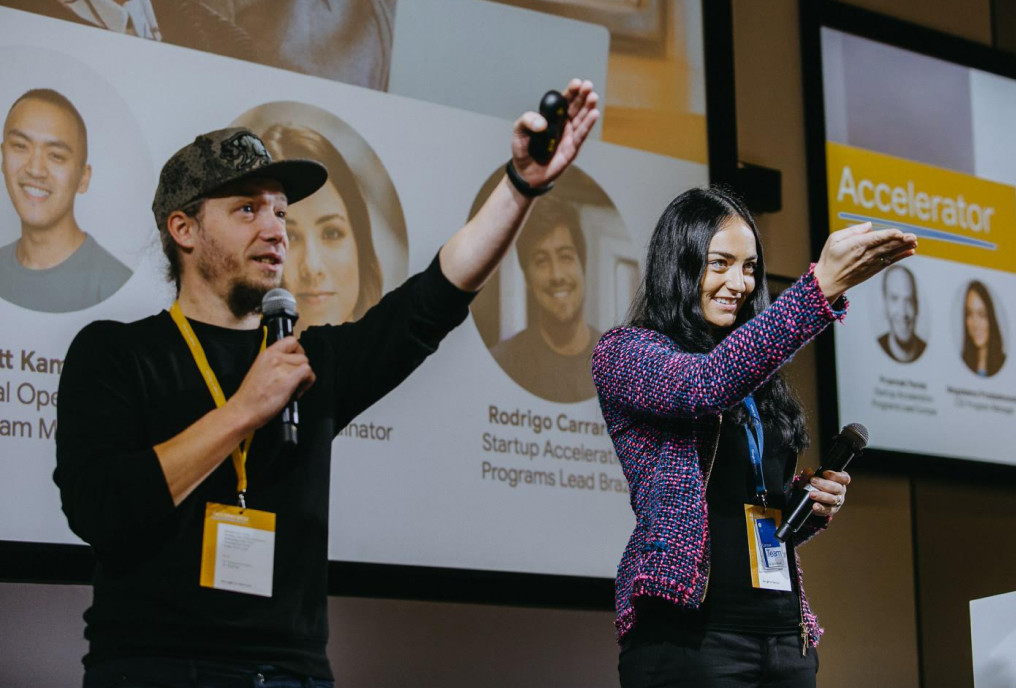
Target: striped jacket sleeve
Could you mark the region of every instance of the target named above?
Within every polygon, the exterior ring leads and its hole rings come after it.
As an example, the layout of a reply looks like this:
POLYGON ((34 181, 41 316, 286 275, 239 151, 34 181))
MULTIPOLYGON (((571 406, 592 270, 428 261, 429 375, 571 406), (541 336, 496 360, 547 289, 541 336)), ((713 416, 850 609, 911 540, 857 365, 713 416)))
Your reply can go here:
POLYGON ((636 413, 665 417, 694 417, 715 414, 740 402, 767 380, 802 347, 832 322, 843 318, 847 309, 833 311, 810 270, 790 287, 765 311, 739 327, 707 354, 682 353, 667 336, 653 331, 637 328, 617 328, 606 333, 597 345, 592 358, 593 377, 602 404, 636 413))

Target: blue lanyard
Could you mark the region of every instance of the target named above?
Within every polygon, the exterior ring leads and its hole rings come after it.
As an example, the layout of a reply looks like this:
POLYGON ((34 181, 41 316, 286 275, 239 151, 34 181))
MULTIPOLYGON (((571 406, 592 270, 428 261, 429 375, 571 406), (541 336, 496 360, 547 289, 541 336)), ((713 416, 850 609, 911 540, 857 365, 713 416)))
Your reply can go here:
POLYGON ((750 426, 745 424, 744 428, 747 438, 750 458, 755 478, 756 490, 756 496, 761 502, 765 508, 767 491, 764 478, 762 460, 764 448, 764 434, 762 422, 756 405, 752 396, 748 395, 744 402, 750 417, 750 426))

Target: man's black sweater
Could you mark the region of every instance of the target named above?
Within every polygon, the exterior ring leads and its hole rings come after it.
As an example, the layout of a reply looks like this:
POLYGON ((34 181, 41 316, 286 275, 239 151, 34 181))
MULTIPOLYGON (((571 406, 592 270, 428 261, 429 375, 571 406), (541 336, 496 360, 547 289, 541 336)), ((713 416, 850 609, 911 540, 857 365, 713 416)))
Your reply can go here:
MULTIPOLYGON (((115 658, 174 657, 277 666, 317 677, 332 677, 325 652, 328 629, 326 610, 330 456, 333 437, 352 419, 396 386, 435 350, 445 335, 466 318, 470 297, 445 279, 436 258, 428 269, 389 294, 357 323, 307 329, 300 339, 318 379, 300 401, 300 442, 297 448, 284 448, 277 420, 258 430, 248 456, 248 507, 277 514, 273 596, 266 598, 199 586, 205 504, 209 502, 236 504, 236 473, 228 457, 179 506, 175 506, 153 446, 172 438, 213 409, 214 403, 187 346, 167 311, 130 324, 108 321, 91 323, 75 339, 66 358, 59 389, 56 479, 71 529, 92 546, 97 560, 93 604, 85 614, 90 649, 84 664, 115 658)), ((233 330, 190 321, 227 397, 236 391, 258 353, 261 330, 233 330)))

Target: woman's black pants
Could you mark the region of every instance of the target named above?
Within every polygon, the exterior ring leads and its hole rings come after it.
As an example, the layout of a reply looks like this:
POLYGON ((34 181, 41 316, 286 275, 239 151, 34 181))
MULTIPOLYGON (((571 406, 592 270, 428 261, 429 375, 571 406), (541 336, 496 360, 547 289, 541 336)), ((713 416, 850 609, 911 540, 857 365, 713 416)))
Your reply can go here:
POLYGON ((636 627, 623 641, 619 661, 620 684, 622 688, 815 688, 818 665, 817 651, 810 647, 806 656, 802 656, 800 635, 772 636, 683 629, 640 629, 636 627))

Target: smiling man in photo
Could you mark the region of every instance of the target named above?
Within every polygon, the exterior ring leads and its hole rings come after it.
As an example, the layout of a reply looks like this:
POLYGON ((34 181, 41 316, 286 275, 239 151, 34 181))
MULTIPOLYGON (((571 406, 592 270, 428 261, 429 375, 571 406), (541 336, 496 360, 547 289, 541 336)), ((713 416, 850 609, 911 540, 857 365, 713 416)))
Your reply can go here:
POLYGON ((587 251, 578 213, 573 205, 551 196, 537 201, 517 241, 518 258, 525 277, 529 318, 527 328, 493 347, 490 352, 509 376, 527 390, 549 401, 574 402, 592 398, 595 394, 590 371, 591 352, 601 334, 585 321, 586 267, 587 251))
POLYGON ((916 324, 919 311, 919 302, 916 282, 911 271, 904 266, 893 266, 884 272, 883 283, 883 299, 885 316, 890 329, 878 338, 878 342, 887 355, 896 361, 902 363, 909 363, 919 359, 928 344, 916 334, 916 324))
POLYGON ((88 192, 92 169, 88 162, 87 128, 79 112, 66 97, 51 89, 33 89, 18 98, 8 113, 3 127, 2 170, 7 191, 21 222, 20 239, 0 248, 0 298, 32 310, 47 312, 70 312, 93 306, 115 293, 133 273, 79 226, 74 213, 75 196, 88 192))

